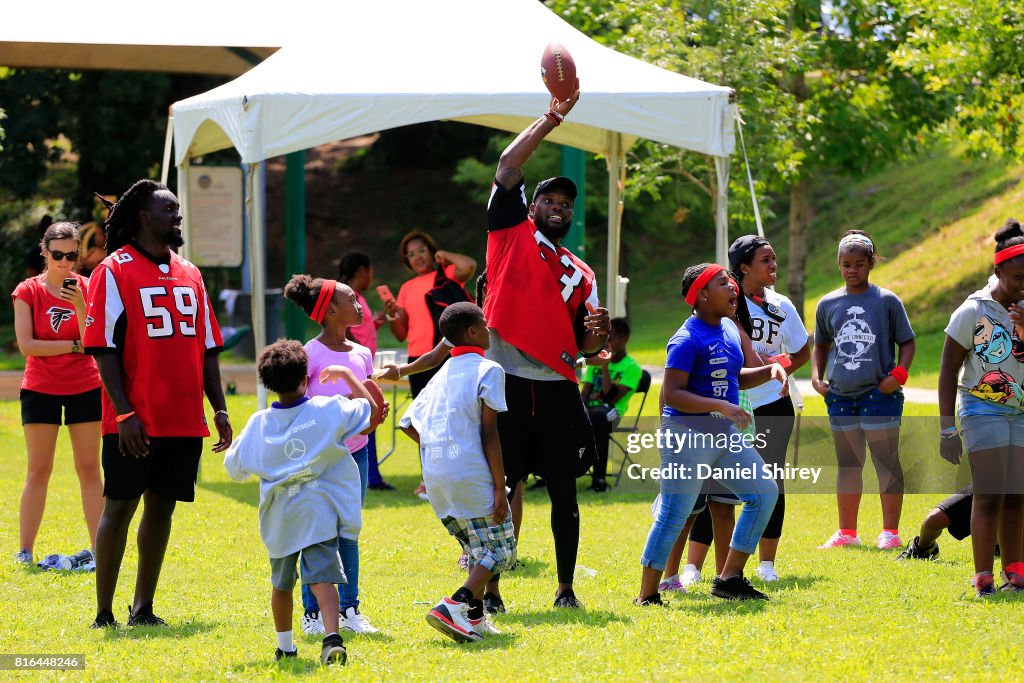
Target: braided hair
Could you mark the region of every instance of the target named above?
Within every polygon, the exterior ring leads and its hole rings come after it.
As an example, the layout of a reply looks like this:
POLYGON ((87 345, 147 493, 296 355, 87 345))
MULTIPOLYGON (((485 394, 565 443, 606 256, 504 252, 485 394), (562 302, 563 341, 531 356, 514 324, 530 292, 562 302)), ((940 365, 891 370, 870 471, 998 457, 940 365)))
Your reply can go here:
POLYGON ((104 224, 106 239, 106 251, 108 255, 113 253, 134 239, 139 229, 138 212, 144 209, 150 198, 157 192, 168 189, 164 184, 148 179, 141 179, 136 182, 110 207, 109 214, 104 224))

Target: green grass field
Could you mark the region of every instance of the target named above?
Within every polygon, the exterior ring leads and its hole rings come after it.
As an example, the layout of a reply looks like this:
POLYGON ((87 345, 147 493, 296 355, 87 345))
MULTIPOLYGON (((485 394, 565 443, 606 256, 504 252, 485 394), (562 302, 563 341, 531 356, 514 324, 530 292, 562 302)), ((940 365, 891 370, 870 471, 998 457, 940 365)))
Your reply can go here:
MULTIPOLYGON (((58 679, 191 681, 353 677, 360 680, 513 678, 519 680, 619 679, 624 680, 907 680, 1014 680, 1024 674, 1017 634, 1024 597, 1001 595, 982 601, 972 597, 969 544, 941 538, 942 554, 937 562, 903 564, 875 550, 817 551, 835 527, 834 498, 820 495, 791 496, 778 568, 784 580, 768 589, 773 600, 757 604, 730 604, 709 596, 707 579, 688 595, 676 596, 667 608, 639 609, 630 603, 638 588, 640 552, 650 524, 650 495, 580 493, 582 538, 578 562, 598 572, 576 584, 585 612, 554 612, 555 565, 545 493, 528 493, 520 553, 527 565, 502 582, 510 613, 495 620, 505 634, 471 646, 458 646, 428 627, 423 618, 430 605, 459 586, 458 550, 426 505, 410 494, 419 479, 415 451, 405 439, 381 469, 399 492, 368 494, 362 538, 361 596, 364 611, 382 631, 378 636, 346 636, 350 662, 344 671, 322 671, 318 665, 319 641, 298 634, 299 662, 275 665, 268 564, 257 528, 258 483, 229 481, 217 456, 207 453, 195 503, 179 506, 155 608, 172 626, 99 632, 88 629, 94 610, 93 576, 46 573, 14 565, 24 458, 17 402, 0 402, 0 494, 8 503, 0 508, 5 558, 0 564, 3 653, 84 653, 88 671, 58 674, 58 679)), ((36 554, 73 552, 87 545, 69 446, 63 434, 36 554)), ((116 616, 123 623, 132 593, 137 554, 130 542, 115 603, 116 616)), ((908 538, 936 500, 936 496, 907 496, 902 531, 908 538)), ((877 499, 865 497, 861 526, 870 537, 881 524, 877 499)), ((250 395, 229 399, 235 426, 240 429, 256 401, 250 395)), ((390 438, 382 432, 381 445, 385 451, 390 438)))

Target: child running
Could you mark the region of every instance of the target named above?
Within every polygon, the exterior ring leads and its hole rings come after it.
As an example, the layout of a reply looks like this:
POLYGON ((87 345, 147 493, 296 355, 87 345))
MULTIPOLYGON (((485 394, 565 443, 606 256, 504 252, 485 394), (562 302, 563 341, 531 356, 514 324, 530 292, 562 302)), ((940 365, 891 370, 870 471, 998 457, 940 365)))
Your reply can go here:
POLYGON ((1024 480, 1024 391, 1020 388, 1024 377, 1024 317, 1019 306, 1024 288, 1024 230, 1019 222, 1010 218, 995 234, 994 278, 987 286, 970 295, 953 314, 946 329, 938 386, 941 427, 940 456, 957 465, 965 448, 970 465, 974 492, 970 522, 975 574, 972 583, 979 598, 994 594, 993 557, 998 534, 1006 582, 1001 590, 1024 591, 1024 550, 1021 546, 1024 499, 1021 485, 1024 480), (954 401, 959 392, 960 434, 953 419, 954 401))
POLYGON ((223 463, 232 479, 243 482, 250 474, 260 478, 260 533, 270 555, 272 590, 271 602, 278 644, 274 658, 296 657, 292 626, 292 595, 296 579, 296 564, 300 564, 303 587, 309 589, 324 610, 323 622, 326 628, 321 651, 321 664, 345 664, 347 653, 338 632, 338 593, 333 586, 346 580, 338 556, 339 538, 357 538, 361 524, 361 509, 358 503, 359 473, 345 442, 358 434, 366 435, 377 425, 379 408, 365 388, 348 368, 338 367, 330 369, 348 383, 354 401, 340 397, 306 397, 308 355, 299 342, 283 339, 263 349, 256 363, 260 381, 279 398, 270 408, 255 412, 228 451, 223 463))
POLYGON ((733 478, 722 481, 744 504, 732 535, 731 547, 722 570, 712 583, 711 594, 726 599, 767 599, 767 595, 754 589, 742 574, 746 561, 755 549, 774 507, 779 489, 773 479, 764 476, 763 461, 740 431, 748 426, 752 416, 738 405, 740 388, 758 385, 773 379, 786 383, 786 372, 777 362, 762 366, 748 339, 744 341, 731 318, 736 312, 739 292, 724 267, 716 264, 700 264, 686 269, 682 281, 681 293, 694 312, 668 342, 663 394, 662 431, 669 432, 665 442, 681 444, 679 448, 661 449, 661 469, 678 473, 661 479, 661 504, 640 559, 643 567, 640 593, 635 602, 640 606, 663 604, 658 589, 667 558, 699 496, 703 482, 697 473, 700 465, 754 475, 749 478, 733 478), (744 367, 745 362, 759 367, 744 367))
POLYGON ((837 492, 839 528, 820 549, 862 545, 857 530, 858 514, 863 488, 863 470, 866 458, 865 440, 878 477, 883 522, 875 546, 884 550, 903 548, 898 531, 903 502, 904 478, 899 456, 900 427, 904 401, 902 386, 906 383, 915 351, 914 333, 902 302, 895 293, 869 283, 869 274, 876 264, 879 253, 869 235, 861 230, 848 230, 841 239, 838 248, 838 266, 846 285, 824 296, 817 305, 811 377, 813 388, 825 399, 838 461, 837 492))
MULTIPOLYGON (((321 377, 321 371, 330 366, 348 367, 359 382, 368 379, 373 375, 373 357, 369 349, 346 338, 349 328, 361 324, 364 312, 358 302, 356 294, 349 286, 334 280, 317 278, 307 275, 295 275, 285 286, 284 297, 300 306, 312 320, 322 326, 320 334, 304 345, 309 358, 307 396, 322 396, 349 395, 345 387, 321 377)), ((339 538, 339 553, 349 582, 339 586, 341 615, 340 628, 357 633, 375 633, 379 630, 360 612, 359 591, 360 562, 358 536, 339 538)), ((356 463, 360 477, 360 502, 364 504, 368 481, 368 435, 359 433, 352 436, 346 445, 356 463)), ((324 623, 316 595, 303 584, 302 595, 304 610, 302 625, 304 633, 311 635, 324 633, 324 623)))
POLYGON ((513 566, 517 548, 506 491, 502 454, 497 426, 497 414, 506 410, 503 369, 482 355, 489 346, 489 335, 481 308, 466 301, 447 306, 438 323, 443 336, 454 344, 450 359, 419 394, 400 421, 401 428, 419 445, 424 480, 430 493, 430 503, 443 525, 459 542, 469 559, 469 577, 451 598, 444 598, 425 616, 429 624, 457 642, 475 642, 485 635, 500 633, 489 620, 483 604, 484 588, 501 600, 494 577, 513 566))

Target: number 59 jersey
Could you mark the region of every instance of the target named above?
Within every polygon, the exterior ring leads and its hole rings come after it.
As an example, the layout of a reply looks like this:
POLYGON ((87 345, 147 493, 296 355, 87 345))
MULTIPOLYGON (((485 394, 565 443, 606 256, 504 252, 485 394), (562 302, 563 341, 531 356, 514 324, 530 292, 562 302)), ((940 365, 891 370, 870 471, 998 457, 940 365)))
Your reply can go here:
MULTIPOLYGON (((157 262, 130 244, 106 257, 91 276, 84 341, 85 351, 90 354, 117 353, 121 358, 124 388, 132 408, 143 424, 147 435, 158 437, 204 437, 209 435, 204 414, 203 370, 205 354, 220 351, 223 342, 199 269, 171 251, 167 262, 157 262)), ((117 434, 116 410, 104 391, 102 434, 117 434)))

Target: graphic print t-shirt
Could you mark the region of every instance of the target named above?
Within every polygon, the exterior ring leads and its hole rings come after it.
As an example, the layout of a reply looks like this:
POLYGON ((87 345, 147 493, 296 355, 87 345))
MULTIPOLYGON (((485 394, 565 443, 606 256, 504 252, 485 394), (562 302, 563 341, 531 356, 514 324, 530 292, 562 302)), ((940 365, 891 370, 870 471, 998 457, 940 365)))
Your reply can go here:
MULTIPOLYGON (((946 334, 967 350, 959 385, 960 395, 968 395, 1005 408, 1024 410, 1024 391, 1021 384, 1024 379, 1024 343, 1017 334, 1006 309, 991 297, 989 290, 985 288, 974 293, 953 313, 945 330, 946 334)), ((965 406, 961 403, 961 415, 965 406)))
MULTIPOLYGON (((205 437, 209 435, 204 414, 203 367, 206 353, 219 351, 224 344, 199 269, 170 250, 166 261, 154 260, 129 244, 105 258, 91 276, 84 345, 89 354, 120 353, 126 394, 147 435, 158 437, 205 437)), ((104 392, 102 434, 117 434, 116 411, 104 392)))
POLYGON ((839 396, 858 396, 876 387, 895 366, 896 345, 908 342, 915 336, 902 302, 893 292, 872 284, 864 293, 848 294, 841 288, 826 295, 819 301, 816 313, 815 344, 831 344, 826 371, 826 376, 832 392, 839 396))
MULTIPOLYGON (((98 389, 101 385, 95 359, 79 353, 67 353, 51 356, 30 356, 26 358, 25 372, 19 388, 54 395, 72 395, 98 389)), ((64 340, 71 341, 80 339, 79 319, 71 303, 52 295, 46 288, 43 281, 45 273, 21 282, 12 293, 12 299, 21 300, 28 304, 32 313, 33 337, 40 340, 64 340)), ((75 274, 79 287, 88 301, 88 279, 75 274)))
MULTIPOLYGON (((718 326, 709 325, 695 315, 691 315, 667 343, 667 359, 666 368, 689 372, 687 390, 700 396, 721 399, 735 405, 739 405, 739 390, 738 377, 744 362, 741 339, 735 322, 724 318, 718 326)), ((709 415, 709 413, 684 413, 665 404, 663 416, 709 415)))
MULTIPOLYGON (((754 348, 758 353, 773 356, 783 352, 794 353, 800 350, 807 342, 809 336, 793 304, 787 297, 772 290, 765 290, 765 303, 777 306, 786 317, 781 322, 768 315, 763 308, 747 297, 746 302, 753 328, 751 339, 754 348)), ((782 384, 776 380, 770 380, 763 384, 746 390, 752 407, 757 408, 771 403, 781 398, 782 384)))

